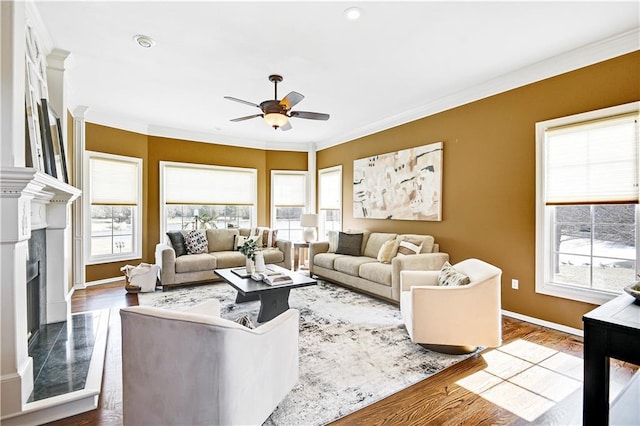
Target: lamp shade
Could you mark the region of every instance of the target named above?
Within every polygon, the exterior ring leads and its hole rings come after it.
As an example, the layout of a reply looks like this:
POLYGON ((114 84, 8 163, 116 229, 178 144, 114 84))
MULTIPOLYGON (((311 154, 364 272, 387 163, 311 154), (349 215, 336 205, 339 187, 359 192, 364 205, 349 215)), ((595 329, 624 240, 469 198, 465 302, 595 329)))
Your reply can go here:
POLYGON ((318 215, 316 214, 302 214, 301 219, 301 226, 304 227, 317 227, 318 225, 318 215))
POLYGON ((264 117, 265 121, 271 126, 276 128, 284 126, 288 121, 288 119, 286 115, 279 113, 268 113, 264 115, 264 117))

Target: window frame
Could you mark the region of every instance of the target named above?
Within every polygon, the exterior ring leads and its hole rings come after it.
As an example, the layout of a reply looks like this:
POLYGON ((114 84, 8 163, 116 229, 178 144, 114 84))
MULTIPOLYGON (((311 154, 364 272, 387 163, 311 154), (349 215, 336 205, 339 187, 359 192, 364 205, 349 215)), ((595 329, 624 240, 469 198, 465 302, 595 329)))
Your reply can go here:
POLYGON ((143 193, 142 189, 143 179, 143 159, 137 157, 133 157, 94 151, 85 150, 83 162, 86 166, 83 171, 84 192, 83 197, 83 223, 84 233, 88 238, 84 239, 89 243, 84 244, 84 253, 85 265, 92 265, 110 263, 129 260, 142 259, 142 225, 143 193), (137 169, 137 204, 134 206, 132 214, 132 251, 127 253, 115 253, 107 255, 92 255, 91 252, 92 235, 91 230, 91 173, 90 166, 92 158, 118 161, 135 164, 137 169))
MULTIPOLYGON (((167 219, 165 185, 166 178, 165 173, 167 167, 172 167, 188 169, 195 169, 217 171, 224 171, 245 172, 251 174, 252 186, 252 192, 251 196, 252 204, 250 205, 251 211, 251 227, 256 227, 258 189, 257 180, 257 169, 253 168, 234 167, 226 166, 164 161, 159 161, 159 197, 160 221, 159 225, 160 229, 160 240, 163 241, 167 231, 166 226, 167 219)), ((232 204, 205 204, 219 206, 232 204)), ((201 203, 196 204, 201 206, 201 203)))
MULTIPOLYGON (((276 227, 276 209, 279 207, 299 207, 303 209, 301 214, 308 213, 308 181, 309 174, 307 171, 291 170, 271 170, 270 191, 270 220, 271 224, 270 225, 272 229, 280 229, 276 227), (302 199, 304 200, 303 205, 276 205, 275 200, 275 193, 274 189, 275 185, 275 179, 277 175, 289 175, 304 176, 304 191, 302 199)), ((283 238, 285 237, 279 234, 279 238, 283 238)), ((300 227, 301 233, 302 234, 303 227, 300 227)))
MULTIPOLYGON (((600 305, 618 296, 614 293, 591 288, 584 288, 553 282, 552 278, 553 254, 553 243, 554 209, 548 207, 545 202, 545 152, 546 130, 553 128, 563 126, 575 125, 595 120, 599 120, 631 113, 640 114, 640 102, 630 103, 602 109, 544 121, 536 123, 535 127, 536 135, 536 220, 535 275, 535 293, 600 305)), ((636 267, 635 274, 637 275, 640 269, 639 263, 640 255, 640 206, 636 204, 636 267)))
POLYGON ((326 226, 325 211, 330 209, 323 208, 321 203, 322 201, 321 193, 322 195, 322 175, 338 171, 340 177, 339 182, 339 214, 340 220, 339 231, 342 231, 343 221, 343 169, 342 165, 337 165, 318 170, 318 206, 319 220, 318 239, 324 239, 327 233, 326 226))

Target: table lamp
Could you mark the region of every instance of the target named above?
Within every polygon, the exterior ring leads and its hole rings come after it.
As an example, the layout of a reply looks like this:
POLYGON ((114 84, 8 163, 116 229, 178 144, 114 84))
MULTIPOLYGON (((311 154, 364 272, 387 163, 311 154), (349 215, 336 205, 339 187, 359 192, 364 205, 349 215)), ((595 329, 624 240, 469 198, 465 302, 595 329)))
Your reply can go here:
POLYGON ((318 225, 318 214, 302 214, 301 219, 301 226, 304 228, 303 233, 303 237, 306 242, 312 242, 316 241, 317 237, 317 233, 316 228, 318 225))

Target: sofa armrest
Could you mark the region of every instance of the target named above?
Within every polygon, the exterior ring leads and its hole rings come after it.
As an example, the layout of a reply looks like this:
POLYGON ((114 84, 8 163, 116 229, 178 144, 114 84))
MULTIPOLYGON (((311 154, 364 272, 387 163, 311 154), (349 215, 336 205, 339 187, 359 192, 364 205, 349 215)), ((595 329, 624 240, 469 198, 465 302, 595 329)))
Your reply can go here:
POLYGON ((439 271, 444 263, 450 259, 448 253, 423 253, 421 254, 402 256, 397 256, 392 259, 392 298, 395 300, 399 300, 400 296, 400 272, 404 270, 423 271, 439 271))
POLYGON ((283 262, 284 266, 283 267, 290 270, 292 267, 292 243, 288 240, 279 239, 276 241, 276 245, 280 251, 282 251, 284 255, 284 259, 283 262))
POLYGON ((310 276, 313 276, 314 272, 314 258, 316 254, 328 252, 329 248, 329 242, 324 241, 320 242, 313 242, 309 243, 309 268, 310 276))
POLYGON ((207 315, 215 317, 220 317, 220 303, 218 299, 211 299, 188 308, 184 310, 184 312, 196 314, 207 315))
POLYGON ((160 267, 160 280, 162 285, 169 285, 175 283, 175 267, 176 257, 175 250, 167 244, 160 243, 156 245, 155 256, 155 263, 160 267))

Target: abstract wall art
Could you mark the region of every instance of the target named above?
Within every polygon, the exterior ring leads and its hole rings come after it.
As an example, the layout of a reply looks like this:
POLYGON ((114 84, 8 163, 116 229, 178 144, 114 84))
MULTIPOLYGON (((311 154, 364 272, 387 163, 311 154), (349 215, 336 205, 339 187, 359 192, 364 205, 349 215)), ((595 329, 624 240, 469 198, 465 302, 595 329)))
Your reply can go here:
POLYGON ((355 218, 438 221, 442 220, 442 184, 443 142, 438 142, 427 145, 355 160, 353 171, 353 214, 355 218))

